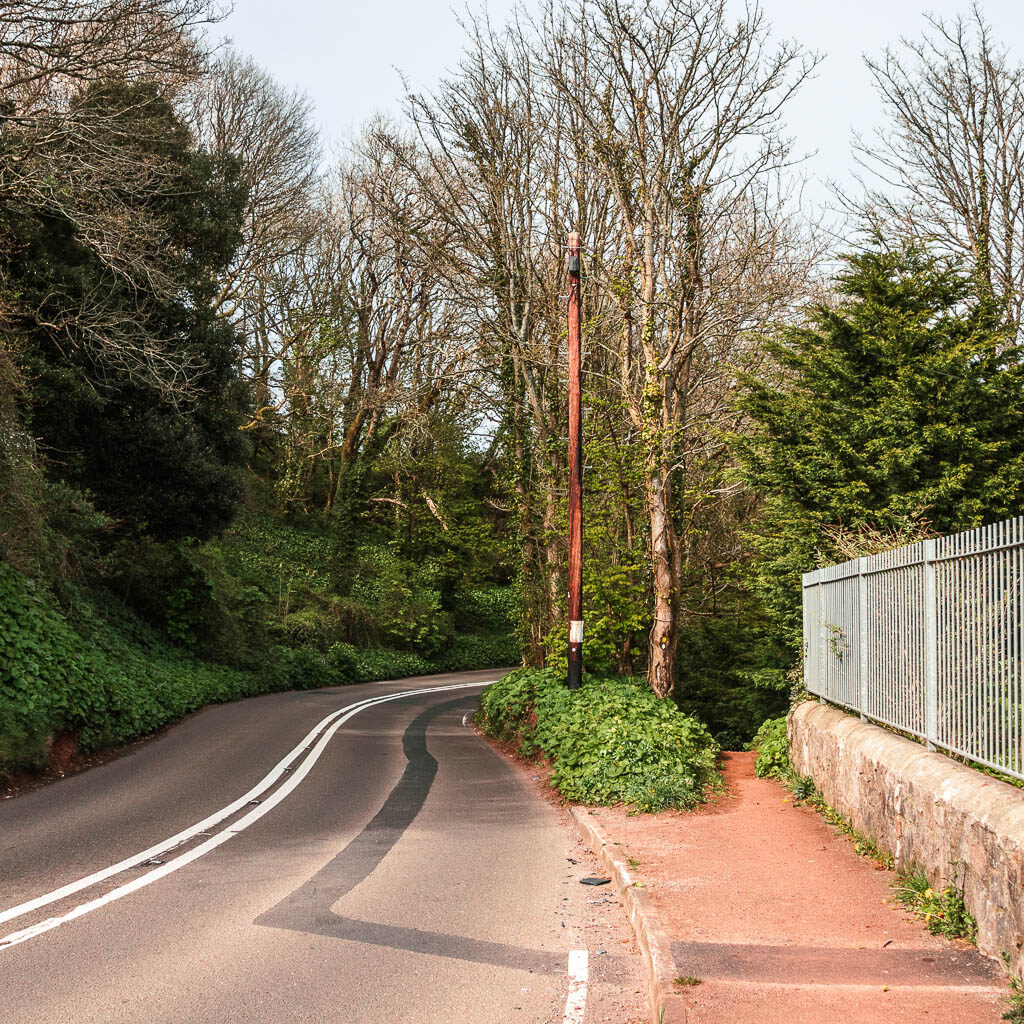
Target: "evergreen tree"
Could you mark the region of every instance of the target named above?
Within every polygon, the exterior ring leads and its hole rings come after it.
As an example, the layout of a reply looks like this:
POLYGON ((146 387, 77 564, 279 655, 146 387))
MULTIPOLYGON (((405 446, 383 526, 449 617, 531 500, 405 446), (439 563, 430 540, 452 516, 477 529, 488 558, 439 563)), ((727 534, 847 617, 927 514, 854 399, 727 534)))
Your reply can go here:
POLYGON ((1020 513, 1024 491, 1024 376, 1020 350, 1000 322, 997 307, 973 296, 969 278, 917 249, 874 251, 848 257, 837 281, 838 305, 816 307, 807 326, 787 328, 767 343, 778 370, 777 381, 746 379, 742 407, 749 419, 749 431, 734 440, 742 475, 763 503, 752 537, 758 554, 750 580, 772 613, 782 636, 796 647, 800 641, 800 575, 822 561, 843 560, 830 536, 835 529, 899 531, 922 521, 944 534, 1020 513))
POLYGON ((239 243, 243 195, 236 162, 198 151, 186 127, 154 86, 113 85, 90 88, 77 102, 103 108, 116 115, 98 120, 110 133, 93 141, 96 146, 133 147, 132 159, 158 162, 163 169, 159 192, 124 195, 125 205, 137 204, 161 239, 160 272, 175 285, 149 291, 110 270, 79 240, 74 222, 55 209, 25 214, 8 222, 19 238, 18 254, 9 272, 38 315, 24 325, 23 360, 27 422, 54 475, 89 493, 96 504, 133 532, 144 531, 160 539, 211 536, 228 522, 241 499, 246 442, 238 428, 246 402, 237 370, 237 339, 232 324, 216 318, 211 308, 217 272, 227 264, 239 243), (174 400, 143 377, 110 360, 68 312, 101 294, 112 317, 145 334, 171 361, 190 367, 194 385, 174 400))

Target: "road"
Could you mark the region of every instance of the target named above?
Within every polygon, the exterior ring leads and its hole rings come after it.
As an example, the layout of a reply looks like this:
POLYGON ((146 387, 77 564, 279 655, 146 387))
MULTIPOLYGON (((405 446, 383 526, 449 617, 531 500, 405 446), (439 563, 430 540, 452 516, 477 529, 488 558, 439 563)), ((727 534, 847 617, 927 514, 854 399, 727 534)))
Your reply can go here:
POLYGON ((609 889, 578 884, 597 867, 528 775, 499 756, 465 722, 489 673, 460 673, 387 683, 270 695, 204 710, 117 760, 0 804, 0 1018, 5 1024, 267 1022, 315 1021, 378 1024, 546 1022, 573 1024, 640 1020, 643 978, 622 910, 609 889))

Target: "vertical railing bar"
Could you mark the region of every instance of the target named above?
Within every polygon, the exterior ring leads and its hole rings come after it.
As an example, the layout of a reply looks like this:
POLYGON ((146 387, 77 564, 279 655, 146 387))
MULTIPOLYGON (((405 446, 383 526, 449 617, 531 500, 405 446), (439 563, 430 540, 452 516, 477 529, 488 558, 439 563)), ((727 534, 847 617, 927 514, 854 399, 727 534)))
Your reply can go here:
POLYGON ((982 576, 984 591, 982 608, 983 645, 981 649, 981 667, 984 716, 984 727, 982 747, 984 759, 990 759, 994 723, 992 718, 991 697, 992 661, 991 614, 994 592, 994 568, 991 555, 990 530, 986 526, 985 531, 986 552, 982 560, 982 576))
POLYGON ((1013 546, 1008 553, 1010 580, 1008 591, 1008 605, 1010 648, 1009 689, 1011 701, 1011 714, 1012 732, 1010 750, 1010 763, 1014 772, 1021 771, 1020 749, 1021 745, 1020 696, 1019 677, 1020 655, 1020 636, 1021 610, 1018 596, 1021 591, 1019 552, 1016 542, 1020 535, 1021 520, 1018 518, 1013 521, 1011 532, 1013 546))
MULTIPOLYGON (((907 612, 908 626, 908 678, 922 679, 924 664, 921 606, 920 602, 921 596, 922 569, 916 567, 908 571, 908 608, 907 612)), ((923 732, 926 719, 923 704, 920 698, 921 690, 919 685, 915 690, 919 695, 910 714, 918 731, 923 732)), ((908 692, 912 692, 908 686, 908 692)))
POLYGON ((1014 721, 1014 691, 1012 674, 1014 662, 1014 627, 1013 604, 1014 580, 1013 552, 1010 546, 1014 531, 1014 524, 1012 519, 1007 525, 1006 532, 1007 549, 1002 554, 1002 634, 1004 641, 1002 645, 1002 677, 1004 677, 1007 697, 1006 726, 1003 740, 1006 762, 1012 769, 1014 764, 1013 751, 1017 731, 1014 721))
POLYGON ((824 604, 827 591, 827 586, 823 583, 820 587, 819 591, 817 609, 817 622, 816 626, 817 642, 818 673, 821 681, 820 690, 823 702, 828 691, 826 674, 828 669, 824 654, 825 633, 824 620, 824 604))
MULTIPOLYGON (((968 581, 969 577, 968 567, 964 563, 957 561, 958 583, 958 620, 957 633, 958 637, 957 696, 959 711, 959 721, 958 746, 962 748, 966 746, 966 740, 969 730, 969 696, 967 690, 967 655, 969 648, 969 623, 967 619, 969 612, 968 581)), ((958 547, 963 543, 959 541, 958 547)))
POLYGON ((1015 579, 1012 540, 1016 531, 1016 523, 1011 519, 1007 529, 1007 549, 1004 553, 1005 574, 1004 613, 1005 647, 1004 651, 1005 663, 1004 669, 1007 705, 1006 712, 1006 734, 1005 743, 1006 763, 1011 771, 1015 769, 1015 749, 1017 732, 1015 715, 1014 678, 1014 669, 1016 662, 1016 648, 1014 618, 1014 607, 1015 579))
POLYGON ((948 686, 949 672, 949 634, 950 622, 948 611, 949 572, 946 563, 937 566, 936 591, 938 623, 937 632, 940 644, 940 654, 938 672, 937 689, 941 713, 939 717, 939 736, 943 743, 948 743, 949 722, 948 686))
POLYGON ((1006 643, 1008 636, 1006 614, 1005 527, 1001 522, 997 528, 998 544, 997 557, 997 597, 995 625, 997 653, 996 661, 997 665, 996 671, 997 721, 996 745, 999 761, 1004 764, 1007 749, 1007 727, 1006 716, 1010 707, 1006 689, 1006 643))
POLYGON ((888 646, 887 665, 889 669, 887 676, 887 698, 888 710, 892 718, 897 721, 902 721, 902 711, 899 705, 899 641, 901 609, 899 598, 899 580, 898 571, 891 569, 884 578, 887 588, 887 603, 891 613, 888 618, 887 636, 888 646))
POLYGON ((937 684, 938 674, 936 569, 935 558, 936 540, 929 539, 924 542, 924 652, 925 658, 924 703, 925 725, 924 732, 928 749, 934 750, 937 736, 937 684))
POLYGON ((944 568, 946 573, 947 655, 947 664, 945 684, 946 688, 947 713, 949 725, 947 738, 951 743, 958 734, 960 707, 954 696, 957 692, 957 667, 959 660, 960 633, 959 635, 960 618, 956 612, 958 597, 959 576, 954 565, 946 564, 944 568))
POLYGON ((971 679, 969 690, 971 697, 971 719, 969 728, 967 749, 974 751, 976 747, 976 739, 978 731, 977 654, 980 639, 977 609, 979 604, 980 582, 976 567, 976 561, 972 561, 968 566, 968 578, 971 590, 971 598, 968 606, 971 617, 972 643, 967 653, 966 667, 971 679))
POLYGON ((978 608, 979 640, 975 655, 978 664, 979 730, 975 748, 981 756, 987 758, 989 729, 986 682, 988 675, 988 644, 986 616, 989 600, 990 567, 986 553, 987 547, 987 528, 982 527, 982 551, 977 557, 976 564, 980 588, 980 596, 978 608))
POLYGON ((921 699, 921 687, 919 682, 913 687, 910 682, 921 680, 924 668, 921 657, 922 638, 918 629, 920 614, 918 587, 921 570, 911 569, 907 571, 906 582, 907 599, 905 617, 907 628, 905 644, 907 655, 906 665, 907 681, 906 689, 908 696, 907 721, 914 723, 916 731, 925 731, 921 727, 926 717, 923 713, 923 705, 921 699))
POLYGON ((958 561, 956 567, 958 578, 958 616, 957 631, 958 641, 956 687, 959 716, 959 730, 957 740, 958 746, 962 748, 966 745, 966 737, 969 731, 969 699, 967 691, 967 654, 969 647, 969 632, 967 619, 969 604, 967 589, 969 574, 964 563, 958 561))
POLYGON ((991 543, 989 547, 990 554, 985 555, 986 569, 985 575, 987 592, 984 608, 985 638, 985 646, 983 650, 984 664, 984 687, 986 714, 985 743, 985 758, 992 761, 996 730, 993 684, 995 676, 995 645, 992 633, 993 615, 996 597, 996 568, 994 563, 995 555, 991 543))
POLYGON ((1020 563, 1020 553, 1016 543, 1021 534, 1022 521, 1019 517, 1014 520, 1011 530, 1013 545, 1009 553, 1011 580, 1008 598, 1010 621, 1011 658, 1010 677, 1011 708, 1013 728, 1011 747, 1011 764, 1015 772, 1021 772, 1021 738, 1020 679, 1019 673, 1021 656, 1020 639, 1021 611, 1019 596, 1021 592, 1020 563))
POLYGON ((985 657, 986 733, 986 758, 992 762, 997 736, 997 707, 995 698, 996 660, 997 647, 994 632, 994 615, 997 597, 997 575, 995 545, 995 529, 993 524, 990 528, 991 538, 990 553, 985 557, 988 564, 987 579, 988 595, 985 607, 986 640, 985 657))
POLYGON ((859 638, 858 657, 859 691, 859 709, 861 721, 867 721, 868 699, 868 671, 867 656, 868 634, 867 611, 867 580, 865 573, 867 558, 863 556, 858 559, 857 593, 859 638))

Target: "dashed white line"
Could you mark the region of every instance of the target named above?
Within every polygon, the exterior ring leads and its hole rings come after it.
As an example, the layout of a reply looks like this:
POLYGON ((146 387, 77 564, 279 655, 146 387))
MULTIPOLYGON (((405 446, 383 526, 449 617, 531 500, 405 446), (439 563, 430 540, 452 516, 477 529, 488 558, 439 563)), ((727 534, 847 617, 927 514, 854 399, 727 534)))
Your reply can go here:
POLYGON ((563 1024, 583 1024, 587 998, 588 974, 588 951, 584 950, 571 950, 568 955, 568 966, 569 988, 563 1020, 563 1024))
POLYGON ((34 899, 0 912, 0 923, 7 921, 63 899, 178 846, 229 817, 269 788, 288 772, 287 781, 244 817, 188 852, 58 917, 53 917, 0 938, 0 952, 130 894, 187 865, 246 829, 290 794, 307 775, 336 731, 353 716, 368 708, 405 697, 487 685, 482 682, 455 684, 412 690, 364 700, 337 710, 322 720, 254 787, 245 794, 195 825, 137 854, 34 899), (319 736, 319 740, 299 766, 290 763, 319 736))

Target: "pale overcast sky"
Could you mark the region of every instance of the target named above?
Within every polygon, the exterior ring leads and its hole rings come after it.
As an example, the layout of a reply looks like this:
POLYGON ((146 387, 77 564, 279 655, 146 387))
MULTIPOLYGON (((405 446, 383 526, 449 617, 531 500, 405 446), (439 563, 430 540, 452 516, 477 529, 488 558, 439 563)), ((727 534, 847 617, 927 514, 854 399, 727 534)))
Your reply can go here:
MULTIPOLYGON (((397 111, 402 90, 398 68, 419 88, 427 89, 458 59, 463 37, 451 4, 441 0, 236 0, 236 9, 223 27, 239 49, 251 54, 283 83, 301 88, 314 100, 327 140, 341 141, 376 112, 397 111)), ((923 11, 948 16, 967 11, 969 0, 863 0, 840 2, 833 0, 763 0, 763 7, 778 35, 793 38, 825 56, 816 77, 791 104, 788 120, 800 151, 818 151, 805 167, 812 178, 849 181, 851 129, 867 134, 879 119, 879 109, 862 54, 876 55, 903 36, 917 36, 923 28, 923 11)), ((989 0, 981 6, 992 27, 1014 55, 1024 61, 1024 4, 1019 0, 989 0)), ((515 4, 510 0, 493 0, 487 5, 493 22, 501 23, 515 4)), ((815 198, 824 195, 824 189, 814 187, 815 198)), ((470 1, 475 11, 484 5, 470 1)))

